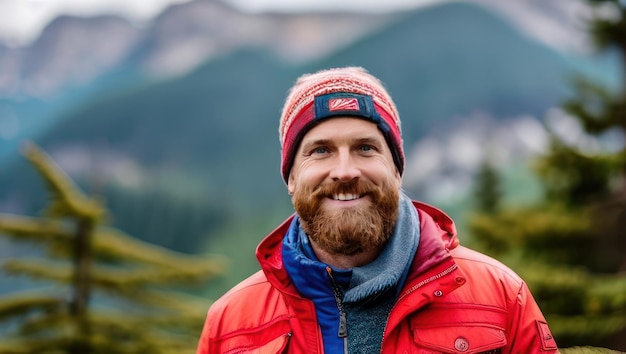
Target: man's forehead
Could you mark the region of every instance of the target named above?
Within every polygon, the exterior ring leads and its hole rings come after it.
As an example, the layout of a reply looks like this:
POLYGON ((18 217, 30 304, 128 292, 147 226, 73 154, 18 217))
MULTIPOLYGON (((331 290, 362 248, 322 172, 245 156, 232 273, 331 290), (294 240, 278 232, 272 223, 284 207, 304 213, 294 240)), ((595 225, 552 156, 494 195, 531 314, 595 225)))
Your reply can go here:
POLYGON ((301 143, 308 143, 312 141, 332 140, 339 139, 348 141, 377 140, 385 141, 382 133, 374 123, 361 118, 349 117, 337 117, 325 120, 320 122, 305 134, 301 143))

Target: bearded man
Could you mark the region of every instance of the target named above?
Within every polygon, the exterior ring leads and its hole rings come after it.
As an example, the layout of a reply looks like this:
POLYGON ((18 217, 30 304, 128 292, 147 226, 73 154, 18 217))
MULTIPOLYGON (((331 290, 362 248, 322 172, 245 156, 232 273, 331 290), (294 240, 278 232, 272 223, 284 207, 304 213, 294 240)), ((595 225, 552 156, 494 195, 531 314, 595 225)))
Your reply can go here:
POLYGON ((544 317, 523 280, 510 269, 493 259, 459 245, 454 223, 446 214, 434 207, 410 199, 401 190, 404 156, 399 115, 393 101, 381 82, 361 67, 347 67, 320 71, 300 77, 286 99, 280 121, 279 133, 282 149, 281 171, 296 212, 259 244, 256 254, 262 269, 236 286, 215 302, 208 312, 196 353, 556 353, 557 348, 544 317))

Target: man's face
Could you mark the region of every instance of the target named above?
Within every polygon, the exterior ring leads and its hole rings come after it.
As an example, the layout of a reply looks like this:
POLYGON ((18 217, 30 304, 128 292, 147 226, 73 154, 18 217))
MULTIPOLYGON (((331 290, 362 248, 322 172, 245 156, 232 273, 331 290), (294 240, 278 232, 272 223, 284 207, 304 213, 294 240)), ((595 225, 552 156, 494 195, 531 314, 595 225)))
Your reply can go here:
POLYGON ((331 254, 353 255, 363 251, 374 249, 382 246, 390 236, 397 218, 401 177, 394 164, 391 152, 381 132, 374 123, 359 118, 341 117, 328 119, 311 129, 304 137, 296 154, 288 182, 288 188, 295 208, 302 221, 302 227, 313 242, 331 254))

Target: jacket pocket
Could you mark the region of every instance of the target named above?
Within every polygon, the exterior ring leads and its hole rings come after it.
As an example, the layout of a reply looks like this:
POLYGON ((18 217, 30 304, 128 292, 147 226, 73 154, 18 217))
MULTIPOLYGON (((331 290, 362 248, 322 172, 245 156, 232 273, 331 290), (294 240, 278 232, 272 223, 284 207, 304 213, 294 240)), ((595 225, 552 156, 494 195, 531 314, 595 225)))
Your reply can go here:
POLYGON ((421 348, 440 353, 461 353, 465 354, 486 353, 499 353, 500 349, 506 346, 507 342, 505 330, 506 313, 502 310, 489 306, 461 304, 441 304, 424 310, 414 316, 411 321, 411 328, 415 344, 421 348))
POLYGON ((288 319, 282 318, 255 328, 239 330, 211 340, 209 344, 210 348, 210 353, 235 354, 274 354, 281 353, 287 348, 292 332, 288 319))

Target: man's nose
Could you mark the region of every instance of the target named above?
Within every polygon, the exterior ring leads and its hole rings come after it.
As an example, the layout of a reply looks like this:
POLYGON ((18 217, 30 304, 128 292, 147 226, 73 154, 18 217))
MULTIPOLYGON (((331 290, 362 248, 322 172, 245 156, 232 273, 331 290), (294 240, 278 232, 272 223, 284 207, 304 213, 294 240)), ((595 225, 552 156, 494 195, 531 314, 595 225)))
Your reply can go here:
POLYGON ((330 175, 331 178, 336 181, 346 182, 352 180, 361 176, 361 171, 358 166, 357 162, 353 156, 349 152, 345 151, 339 151, 337 155, 331 170, 330 175))

